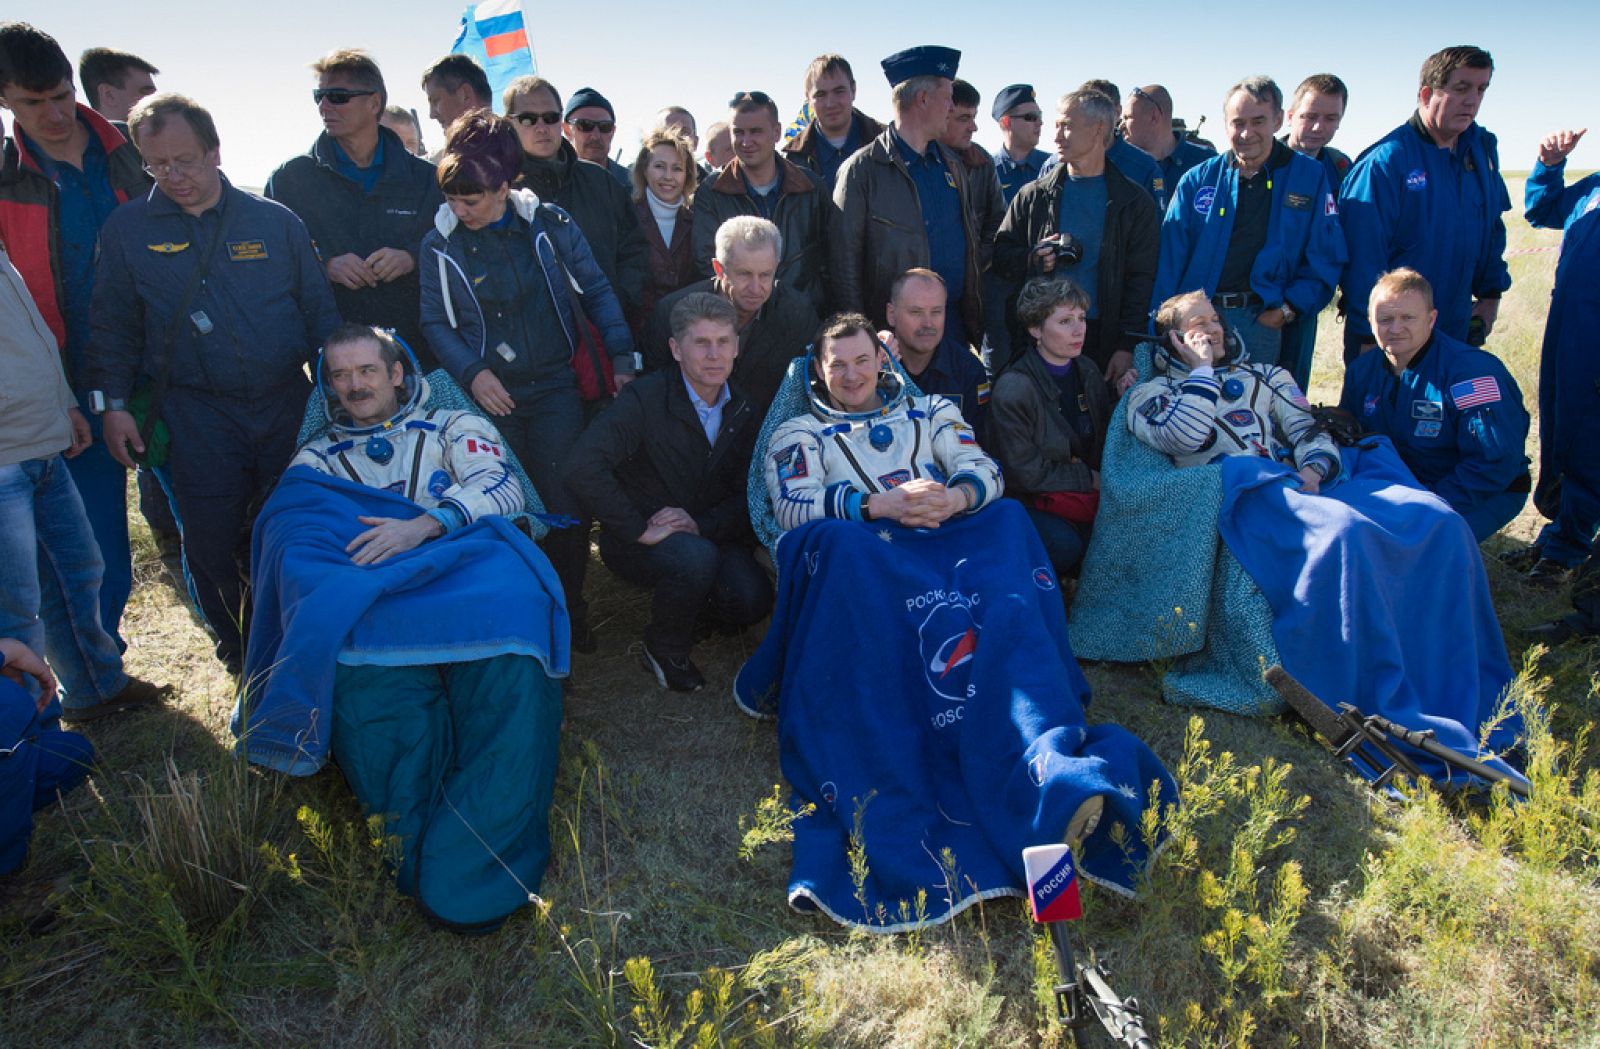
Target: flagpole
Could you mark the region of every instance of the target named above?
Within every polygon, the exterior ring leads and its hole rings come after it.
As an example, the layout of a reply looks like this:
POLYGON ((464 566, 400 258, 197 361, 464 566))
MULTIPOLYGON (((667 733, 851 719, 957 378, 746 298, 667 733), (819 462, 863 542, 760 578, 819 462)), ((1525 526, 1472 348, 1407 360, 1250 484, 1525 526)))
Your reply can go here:
MULTIPOLYGON (((528 33, 527 36, 529 51, 533 61, 534 71, 535 75, 541 75, 541 69, 532 33, 528 33)), ((525 0, 519 0, 519 7, 522 11, 524 23, 525 27, 530 24, 527 17, 527 5, 525 0)))

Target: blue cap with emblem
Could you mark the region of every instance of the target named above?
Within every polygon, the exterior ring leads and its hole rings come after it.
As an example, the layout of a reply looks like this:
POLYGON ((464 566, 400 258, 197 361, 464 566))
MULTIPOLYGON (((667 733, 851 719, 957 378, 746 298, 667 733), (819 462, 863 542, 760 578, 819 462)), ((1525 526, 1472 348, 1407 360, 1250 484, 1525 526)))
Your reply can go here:
POLYGON ((960 50, 936 45, 923 45, 898 52, 882 60, 881 65, 891 87, 916 77, 931 76, 953 79, 956 75, 960 57, 960 50))
POLYGON ((992 108, 992 118, 998 121, 1019 105, 1030 102, 1036 102, 1035 88, 1029 84, 1014 84, 1001 89, 996 96, 992 108))

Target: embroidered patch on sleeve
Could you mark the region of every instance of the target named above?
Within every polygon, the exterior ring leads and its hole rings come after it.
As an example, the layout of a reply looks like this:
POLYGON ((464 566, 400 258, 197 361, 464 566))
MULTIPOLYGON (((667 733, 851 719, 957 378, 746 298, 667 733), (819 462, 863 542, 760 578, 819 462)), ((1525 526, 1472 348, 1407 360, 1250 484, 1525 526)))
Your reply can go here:
POLYGON ((797 442, 773 454, 780 483, 792 479, 809 477, 809 471, 807 458, 801 444, 797 442))

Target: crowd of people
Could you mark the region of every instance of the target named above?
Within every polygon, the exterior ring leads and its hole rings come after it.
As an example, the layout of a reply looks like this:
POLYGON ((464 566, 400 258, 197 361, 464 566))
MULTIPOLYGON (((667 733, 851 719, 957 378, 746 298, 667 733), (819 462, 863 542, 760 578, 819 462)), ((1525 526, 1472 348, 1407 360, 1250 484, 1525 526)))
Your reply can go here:
MULTIPOLYGON (((692 649, 712 631, 741 631, 768 618, 787 564, 763 538, 829 520, 931 530, 1017 503, 1063 589, 1082 567, 1099 512, 1102 459, 1119 405, 1132 435, 1182 467, 1239 455, 1281 461, 1307 496, 1343 482, 1341 450, 1306 400, 1319 315, 1337 299, 1344 329, 1342 410, 1353 428, 1387 437, 1412 477, 1481 542, 1534 501, 1550 521, 1518 566, 1532 583, 1576 580, 1574 616, 1544 628, 1553 640, 1593 634, 1600 623, 1593 545, 1600 520, 1600 478, 1582 436, 1596 425, 1595 354, 1582 341, 1596 318, 1600 182, 1565 183, 1563 168, 1582 131, 1545 138, 1526 194, 1530 222, 1567 231, 1541 367, 1538 489, 1525 454, 1530 418, 1515 380, 1485 344, 1508 286, 1504 213, 1511 208, 1494 137, 1477 120, 1494 65, 1480 47, 1446 47, 1423 62, 1412 118, 1353 159, 1332 146, 1350 94, 1337 75, 1310 76, 1289 95, 1265 75, 1238 80, 1222 96, 1224 151, 1184 131, 1166 88, 1089 80, 1047 109, 1027 83, 1000 87, 989 109, 1004 143, 993 156, 973 143, 982 101, 950 47, 916 46, 882 60, 894 110, 883 123, 856 109, 857 79, 843 55, 819 55, 802 74, 811 120, 787 139, 776 101, 763 91, 738 91, 702 141, 687 109, 663 107, 627 166, 613 158, 616 112, 602 92, 521 76, 494 98, 483 70, 463 54, 444 57, 420 74, 441 145, 427 153, 416 115, 390 104, 383 74, 367 52, 335 49, 310 66, 323 132, 252 195, 221 172, 221 133, 199 97, 156 90, 157 68, 138 56, 97 47, 73 65, 45 31, 0 23, 0 101, 9 117, 0 176, 0 347, 12 377, 0 426, 6 550, 0 609, 7 739, 60 740, 57 719, 82 723, 160 702, 164 690, 122 671, 122 617, 131 586, 127 472, 174 579, 200 612, 224 666, 245 679, 237 725, 250 756, 295 773, 318 768, 331 748, 365 807, 401 815, 401 886, 452 927, 495 925, 518 894, 456 892, 497 872, 463 868, 438 798, 518 796, 519 820, 494 822, 496 864, 532 886, 543 871, 562 675, 599 644, 584 597, 593 533, 605 568, 652 594, 640 659, 662 688, 689 693, 706 685, 692 649), (398 656, 367 632, 290 690, 283 655, 319 643, 296 617, 296 597, 359 590, 341 563, 388 573, 441 549, 434 568, 527 604, 500 637, 452 622, 398 656), (329 498, 355 509, 323 561, 289 548, 301 510, 329 498), (509 569, 473 546, 490 533, 520 559, 509 569), (397 718, 385 695, 408 697, 405 732, 372 727, 397 718), (494 715, 447 731, 441 709, 494 715), (542 726, 523 746, 493 725, 542 726)), ((50 768, 0 822, 8 842, 73 774, 50 768)), ((339 623, 392 622, 392 578, 339 623)))

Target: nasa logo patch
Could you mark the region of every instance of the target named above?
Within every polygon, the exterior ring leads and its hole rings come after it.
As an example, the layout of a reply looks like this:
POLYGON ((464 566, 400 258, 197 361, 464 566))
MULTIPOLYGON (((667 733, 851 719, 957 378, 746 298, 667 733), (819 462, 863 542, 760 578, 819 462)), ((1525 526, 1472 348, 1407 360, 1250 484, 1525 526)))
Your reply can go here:
POLYGON ((1193 204, 1195 212, 1202 215, 1209 215, 1213 207, 1215 195, 1215 186, 1203 186, 1196 193, 1193 204))
POLYGON ((1363 416, 1370 416, 1375 413, 1378 401, 1378 395, 1374 394, 1368 394, 1363 403, 1363 416))
POLYGON ((1427 185, 1427 176, 1425 171, 1419 168, 1414 170, 1407 174, 1405 181, 1406 188, 1410 191, 1421 191, 1425 189, 1427 185))

